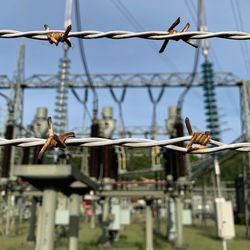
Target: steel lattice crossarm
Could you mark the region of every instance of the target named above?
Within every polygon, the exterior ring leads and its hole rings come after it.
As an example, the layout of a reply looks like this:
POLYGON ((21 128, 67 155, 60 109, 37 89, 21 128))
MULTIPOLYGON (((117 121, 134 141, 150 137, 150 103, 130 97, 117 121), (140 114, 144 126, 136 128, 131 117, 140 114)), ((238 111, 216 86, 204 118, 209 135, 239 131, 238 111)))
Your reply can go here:
MULTIPOLYGON (((117 73, 113 74, 92 74, 91 76, 94 84, 96 88, 105 88, 110 87, 119 88, 123 87, 138 88, 147 86, 156 87, 160 87, 164 86, 169 87, 184 87, 190 84, 191 74, 189 73, 122 73, 117 73)), ((60 76, 56 74, 35 74, 23 80, 25 81, 21 83, 22 88, 57 88, 60 81, 60 76)), ((214 79, 217 86, 236 86, 236 83, 241 80, 235 75, 231 73, 227 72, 218 72, 214 74, 214 79)), ((69 74, 68 79, 68 86, 71 86, 75 88, 80 88, 89 87, 87 76, 82 74, 69 74)), ((8 77, 4 75, 0 75, 0 88, 9 89, 14 83, 8 77)), ((203 81, 202 76, 199 72, 195 78, 192 86, 197 87, 202 86, 203 81)))

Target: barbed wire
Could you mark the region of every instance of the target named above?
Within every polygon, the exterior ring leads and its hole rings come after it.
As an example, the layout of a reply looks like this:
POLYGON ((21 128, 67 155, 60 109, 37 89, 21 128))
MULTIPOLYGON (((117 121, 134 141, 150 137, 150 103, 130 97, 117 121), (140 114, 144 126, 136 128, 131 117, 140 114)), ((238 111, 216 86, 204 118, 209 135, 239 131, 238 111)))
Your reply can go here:
MULTIPOLYGON (((209 142, 213 147, 198 149, 189 152, 187 148, 175 145, 176 143, 188 141, 192 140, 192 136, 185 136, 172 139, 162 140, 158 141, 154 140, 139 138, 126 138, 116 139, 94 138, 77 138, 67 139, 64 143, 68 146, 82 146, 86 147, 109 146, 114 146, 139 147, 151 147, 158 146, 163 147, 177 151, 185 153, 200 154, 206 154, 213 153, 226 150, 233 150, 241 152, 250 152, 250 143, 247 142, 239 143, 226 144, 221 142, 210 139, 209 142)), ((46 141, 46 139, 36 138, 30 138, 6 139, 0 138, 0 146, 5 146, 7 145, 21 147, 31 147, 43 145, 46 141)))
MULTIPOLYGON (((185 39, 202 39, 217 38, 239 40, 250 40, 250 33, 235 31, 210 32, 197 31, 185 32, 178 32, 174 34, 166 31, 150 31, 142 32, 120 31, 110 31, 106 32, 90 30, 88 31, 70 32, 67 37, 71 37, 83 39, 97 39, 102 38, 117 39, 121 39, 138 38, 154 40, 163 40, 168 39, 172 40, 185 39)), ((31 31, 23 32, 15 30, 0 30, 0 38, 6 38, 6 39, 23 37, 31 39, 44 40, 48 40, 47 34, 51 33, 64 32, 64 30, 60 30, 40 31, 31 31)))

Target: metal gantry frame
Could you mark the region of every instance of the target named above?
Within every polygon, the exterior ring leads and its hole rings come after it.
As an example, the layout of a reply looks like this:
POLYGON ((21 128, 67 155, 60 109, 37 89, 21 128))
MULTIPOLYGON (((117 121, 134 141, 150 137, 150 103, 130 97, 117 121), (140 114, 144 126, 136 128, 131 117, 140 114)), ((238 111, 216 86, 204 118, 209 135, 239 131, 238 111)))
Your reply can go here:
MULTIPOLYGON (((95 74, 91 74, 95 87, 96 88, 106 88, 110 87, 117 88, 122 88, 125 86, 129 88, 144 88, 148 86, 158 88, 163 86, 170 87, 186 87, 189 83, 189 81, 192 76, 190 73, 183 73, 179 72, 171 73, 131 73, 95 74)), ((22 80, 21 88, 25 89, 40 88, 57 88, 60 80, 60 74, 34 74, 22 80)), ((216 86, 221 87, 235 87, 237 82, 241 80, 239 77, 229 72, 216 72, 214 75, 214 79, 216 86)), ((86 75, 82 74, 73 74, 69 73, 67 83, 69 87, 80 88, 89 88, 88 80, 86 75)), ((0 89, 9 89, 15 85, 15 82, 10 79, 7 75, 0 75, 0 89)), ((197 73, 193 83, 192 87, 201 87, 203 82, 202 75, 201 73, 197 73)))
MULTIPOLYGON (((93 74, 91 75, 95 88, 125 88, 143 88, 148 87, 152 88, 173 87, 187 87, 193 74, 187 73, 180 73, 176 72, 174 73, 124 73, 102 74, 93 74)), ((66 90, 66 89, 71 87, 76 88, 90 88, 87 75, 81 74, 72 74, 67 71, 67 78, 64 82, 64 90, 58 89, 63 77, 61 71, 57 74, 34 74, 28 77, 22 77, 21 81, 16 82, 15 80, 11 80, 7 75, 0 75, 0 89, 8 89, 12 90, 11 96, 15 96, 15 100, 19 100, 23 102, 24 91, 27 89, 57 89, 60 97, 66 90)), ((237 87, 236 83, 240 80, 237 76, 229 72, 218 72, 213 76, 217 87, 237 87)), ((134 127, 131 129, 126 127, 126 132, 128 135, 133 134, 138 134, 142 135, 152 130, 151 128, 146 128, 142 131, 141 126, 139 130, 134 127), (130 132, 135 129, 135 133, 130 132)), ((201 87, 203 82, 202 73, 197 73, 193 83, 192 87, 201 87)), ((18 112, 15 116, 15 123, 22 120, 23 106, 19 104, 18 112)), ((161 134, 167 134, 161 128, 158 132, 161 134)), ((56 116, 59 116, 61 124, 61 115, 56 113, 56 116)), ((24 59, 22 63, 24 69, 24 59)), ((65 106, 63 109, 67 110, 65 106)), ((57 100, 58 103, 61 100, 57 100)), ((88 131, 84 131, 85 134, 88 131)))

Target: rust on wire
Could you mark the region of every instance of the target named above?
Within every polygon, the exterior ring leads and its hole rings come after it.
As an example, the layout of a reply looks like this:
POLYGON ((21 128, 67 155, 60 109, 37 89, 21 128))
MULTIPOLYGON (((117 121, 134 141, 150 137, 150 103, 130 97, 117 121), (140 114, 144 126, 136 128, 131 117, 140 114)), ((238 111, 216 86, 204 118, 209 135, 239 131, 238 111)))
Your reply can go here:
POLYGON ((191 135, 192 136, 189 142, 186 147, 187 148, 187 152, 195 151, 197 152, 205 148, 210 141, 211 137, 210 132, 207 131, 203 132, 193 132, 190 122, 188 117, 186 117, 185 122, 189 135, 191 135), (199 146, 195 147, 193 147, 193 144, 199 144, 199 146))
MULTIPOLYGON (((168 31, 170 35, 181 33, 187 32, 190 26, 190 25, 188 22, 185 26, 182 30, 183 31, 179 32, 178 31, 174 29, 180 22, 180 18, 179 16, 169 28, 168 31)), ((192 46, 196 48, 198 47, 198 45, 192 42, 192 40, 188 38, 183 38, 175 37, 177 38, 172 38, 173 40, 178 41, 181 39, 182 40, 192 46)), ((164 43, 163 43, 159 52, 160 53, 164 52, 164 51, 166 48, 169 41, 169 39, 165 39, 164 43)))
POLYGON ((54 134, 53 128, 52 121, 51 117, 48 117, 48 138, 45 142, 42 148, 39 153, 38 158, 39 159, 41 159, 44 153, 48 148, 53 147, 66 148, 66 146, 65 142, 67 138, 71 137, 75 137, 75 133, 73 132, 64 133, 64 134, 57 136, 59 135, 54 134))
MULTIPOLYGON (((56 45, 57 47, 59 43, 60 42, 64 43, 64 42, 70 47, 71 47, 71 43, 68 38, 69 33, 71 30, 71 25, 70 25, 66 28, 65 32, 49 32, 47 35, 47 37, 49 41, 51 44, 55 43, 56 45)), ((45 31, 49 31, 49 26, 46 24, 44 25, 45 31)))
MULTIPOLYGON (((105 146, 116 146, 136 147, 134 148, 144 147, 163 146, 167 148, 185 153, 187 152, 187 147, 181 147, 175 145, 175 144, 183 141, 190 141, 193 135, 189 135, 187 136, 179 137, 171 139, 163 140, 158 141, 154 140, 138 138, 124 138, 116 139, 94 138, 95 137, 87 138, 74 138, 65 140, 65 145, 78 146, 90 147, 105 146)), ((250 142, 238 142, 230 144, 226 144, 218 141, 214 141, 211 137, 207 143, 208 143, 214 146, 200 150, 195 150, 191 153, 200 154, 206 154, 213 153, 226 150, 234 150, 240 152, 250 152, 250 142)), ((5 146, 7 145, 21 147, 30 147, 39 146, 44 144, 46 140, 41 138, 24 138, 8 139, 0 138, 0 146, 5 146)), ((208 132, 199 134, 206 134, 205 138, 206 138, 210 137, 208 132)), ((200 141, 204 144, 206 141, 203 139, 200 141)), ((196 138, 193 143, 197 142, 196 138)))

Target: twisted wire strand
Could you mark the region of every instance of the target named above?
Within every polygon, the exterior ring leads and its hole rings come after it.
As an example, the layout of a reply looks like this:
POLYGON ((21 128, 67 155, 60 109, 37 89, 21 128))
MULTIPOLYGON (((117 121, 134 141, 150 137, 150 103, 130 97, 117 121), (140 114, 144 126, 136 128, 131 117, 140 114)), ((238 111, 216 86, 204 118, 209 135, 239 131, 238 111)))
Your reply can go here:
MULTIPOLYGON (((183 136, 185 137, 180 137, 172 139, 162 140, 158 141, 154 140, 139 138, 126 138, 116 139, 94 138, 95 137, 89 138, 77 138, 67 139, 65 143, 69 146, 82 146, 86 147, 109 146, 115 146, 120 145, 118 146, 135 147, 148 147, 159 146, 178 151, 185 153, 187 153, 187 148, 175 145, 176 143, 188 141, 193 137, 191 136, 183 136)), ((217 141, 210 139, 209 143, 214 146, 209 148, 200 149, 189 152, 195 154, 206 154, 213 153, 226 150, 233 150, 241 152, 250 152, 250 143, 245 142, 241 143, 237 143, 227 144, 217 141)), ((30 147, 43 145, 47 139, 35 138, 25 138, 11 139, 9 140, 0 138, 0 146, 5 146, 7 145, 21 147, 30 147)))
MULTIPOLYGON (((181 33, 171 34, 165 31, 151 31, 141 32, 119 31, 110 31, 106 32, 90 30, 89 31, 71 32, 69 33, 68 37, 72 37, 84 39, 97 39, 101 38, 118 39, 140 38, 144 39, 159 40, 172 39, 170 40, 187 39, 200 39, 217 38, 239 40, 250 40, 250 33, 235 31, 210 32, 198 31, 185 32, 181 33)), ((64 30, 39 31, 30 31, 24 32, 13 30, 0 30, 0 38, 18 38, 23 37, 31 39, 44 40, 48 40, 47 34, 53 32, 64 32, 64 30)))

